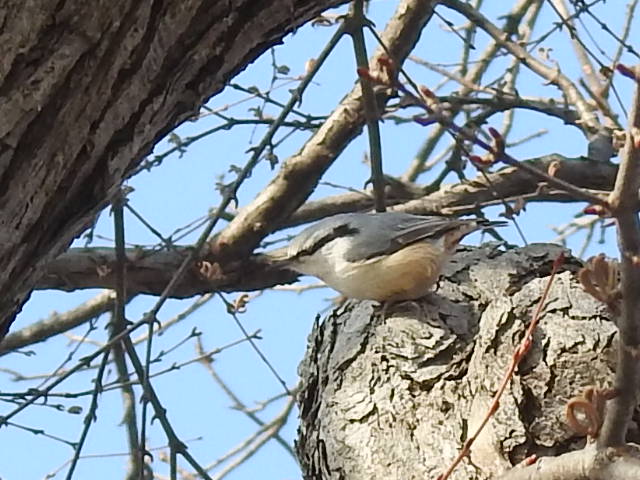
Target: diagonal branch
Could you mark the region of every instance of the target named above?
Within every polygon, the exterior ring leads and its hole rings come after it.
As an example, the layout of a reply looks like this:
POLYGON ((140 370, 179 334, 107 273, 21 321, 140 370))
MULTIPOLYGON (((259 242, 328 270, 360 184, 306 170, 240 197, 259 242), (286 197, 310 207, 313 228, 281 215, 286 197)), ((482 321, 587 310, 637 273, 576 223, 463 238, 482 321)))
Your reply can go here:
MULTIPOLYGON (((464 64, 463 68, 464 76, 458 80, 460 84, 458 91, 458 97, 470 97, 472 92, 477 89, 482 78, 498 56, 499 44, 495 41, 488 45, 476 61, 471 65, 464 64)), ((447 130, 443 125, 439 125, 434 128, 432 133, 425 142, 407 170, 403 175, 403 179, 415 181, 419 174, 423 171, 425 162, 447 130)), ((504 21, 500 29, 506 34, 518 35, 518 30, 525 15, 533 2, 529 1, 519 1, 504 16, 504 21)), ((453 120, 461 109, 459 105, 454 104, 451 112, 453 120)), ((466 42, 463 47, 464 51, 463 58, 468 62, 468 46, 466 42)), ((495 93, 500 99, 503 92, 488 89, 491 93, 495 93)), ((477 27, 472 23, 474 32, 477 27)), ((447 70, 441 71, 443 74, 447 70)))
POLYGON ((580 116, 581 121, 587 130, 598 131, 599 125, 595 113, 574 83, 557 69, 549 67, 534 57, 522 46, 509 40, 508 36, 480 12, 461 0, 442 0, 441 4, 456 11, 488 33, 496 42, 500 46, 520 60, 527 67, 553 85, 557 86, 566 97, 568 103, 574 105, 580 116))
MULTIPOLYGON (((296 210, 314 190, 319 180, 339 155, 354 138, 359 135, 366 120, 362 106, 362 95, 360 85, 357 85, 336 108, 321 128, 309 140, 298 153, 287 159, 274 179, 242 210, 217 239, 216 246, 230 247, 237 257, 253 250, 263 238, 283 224, 292 212, 296 210)), ((403 0, 398 6, 396 12, 388 24, 383 35, 383 41, 395 62, 401 65, 415 45, 424 27, 432 15, 434 0, 403 0)), ((377 94, 377 102, 382 105, 389 99, 389 92, 382 91, 377 94)), ((385 52, 379 47, 369 65, 373 71, 376 67, 376 60, 385 52)))
POLYGON ((115 295, 112 291, 107 290, 80 305, 61 314, 54 312, 48 317, 25 327, 10 334, 5 337, 0 345, 0 356, 4 355, 11 352, 29 345, 43 341, 54 335, 65 332, 101 315, 112 310, 115 302, 115 295))

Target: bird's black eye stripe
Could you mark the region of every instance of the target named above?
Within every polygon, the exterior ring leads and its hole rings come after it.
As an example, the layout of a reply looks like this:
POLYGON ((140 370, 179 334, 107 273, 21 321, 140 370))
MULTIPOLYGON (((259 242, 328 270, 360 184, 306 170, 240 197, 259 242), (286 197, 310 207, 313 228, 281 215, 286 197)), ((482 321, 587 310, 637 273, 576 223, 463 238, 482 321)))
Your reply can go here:
POLYGON ((342 224, 333 229, 330 233, 320 238, 314 243, 296 253, 294 258, 298 258, 312 255, 329 243, 338 238, 352 236, 360 232, 358 229, 346 224, 342 224))

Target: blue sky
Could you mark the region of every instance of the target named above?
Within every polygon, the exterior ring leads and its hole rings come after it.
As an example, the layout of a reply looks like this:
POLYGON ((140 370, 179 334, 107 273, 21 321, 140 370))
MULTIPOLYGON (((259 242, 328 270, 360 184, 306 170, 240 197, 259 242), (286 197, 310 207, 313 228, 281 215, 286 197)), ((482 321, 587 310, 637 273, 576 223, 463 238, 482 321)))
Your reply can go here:
MULTIPOLYGON (((228 172, 231 165, 242 165, 248 159, 247 149, 259 140, 265 129, 243 126, 219 133, 192 145, 183 156, 172 155, 160 167, 131 179, 130 203, 149 223, 166 235, 192 220, 204 215, 221 200, 215 186, 217 175, 228 172)), ((197 362, 156 378, 156 387, 182 440, 187 442, 190 451, 203 465, 215 460, 254 431, 256 426, 241 413, 230 409, 230 402, 197 362)), ((317 312, 327 309, 334 291, 318 288, 301 294, 273 290, 253 299, 241 320, 248 331, 261 330, 260 347, 290 387, 296 384, 296 368, 305 351, 307 337, 317 312)), ((44 478, 71 457, 72 449, 63 443, 12 427, 1 430, 0 477, 4 480, 44 478)), ((127 459, 103 456, 126 451, 125 432, 120 423, 122 403, 117 390, 101 394, 97 422, 92 428, 83 454, 100 456, 80 461, 75 478, 111 479, 123 477, 127 459)), ((216 357, 215 368, 247 406, 281 393, 281 386, 245 342, 216 357)), ((545 137, 510 150, 518 159, 553 153, 574 156, 586 154, 586 143, 578 130, 536 114, 518 112, 511 139, 519 139, 541 128, 549 129, 545 137)), ((303 111, 325 116, 356 81, 351 42, 345 37, 304 97, 303 111)), ((243 337, 217 298, 154 341, 154 351, 169 350, 196 328, 201 331, 205 348, 216 348, 243 337)), ((46 432, 75 442, 80 434, 89 397, 69 400, 51 397, 47 406, 32 407, 15 418, 16 423, 34 428, 44 428, 46 432), (76 415, 51 407, 55 404, 84 407, 83 415, 76 415)), ((389 120, 383 124, 383 153, 385 172, 400 175, 428 132, 418 125, 395 126, 389 120)), ((237 480, 252 478, 279 480, 300 478, 295 461, 272 441, 227 478, 237 480)), ((306 60, 317 55, 335 29, 305 27, 285 39, 285 44, 274 51, 278 63, 289 67, 291 77, 303 74, 306 60)), ((69 339, 60 337, 31 348, 37 355, 12 354, 1 358, 0 367, 31 375, 45 373, 64 363, 71 349, 69 339)), ((581 205, 530 205, 519 220, 529 242, 548 241, 555 237, 549 227, 569 221, 581 205)), ((19 329, 56 311, 61 312, 96 295, 97 291, 35 292, 12 328, 19 329)), ((353 142, 327 174, 326 181, 352 188, 361 188, 370 174, 362 159, 367 147, 365 137, 353 142)), ((414 54, 435 63, 457 61, 459 45, 454 36, 445 32, 441 20, 433 19, 414 54)), ((266 89, 271 75, 271 57, 268 53, 248 67, 234 82, 266 89)), ((565 35, 556 33, 545 42, 564 70, 575 77, 577 65, 565 35)), ((249 202, 274 174, 267 162, 262 162, 239 192, 240 206, 249 202)), ((126 215, 127 242, 144 245, 155 243, 155 237, 130 215, 126 215)), ((153 366, 154 372, 195 357, 193 342, 186 342, 153 366)), ((371 1, 371 16, 380 30, 397 3, 386 0, 371 1)), ((528 72, 521 95, 556 95, 556 91, 528 72)), ((176 130, 181 137, 196 134, 220 122, 211 116, 196 122, 187 122, 176 130)), ((90 389, 93 372, 72 377, 61 386, 60 392, 75 392, 90 389)), ((127 308, 127 318, 136 321, 155 303, 153 296, 135 299, 127 308)), ((216 110, 245 98, 244 94, 228 89, 207 103, 216 110)), ((437 82, 437 77, 409 61, 406 67, 416 81, 431 86, 437 82)), ((279 151, 280 160, 297 151, 306 136, 298 133, 287 139, 279 151)), ((170 300, 160 313, 160 322, 168 320, 193 301, 170 300)), ((3 392, 24 390, 33 383, 13 382, 10 375, 0 373, 0 388, 3 392)), ((95 231, 106 238, 113 237, 110 214, 104 212, 95 231)), ((165 446, 164 436, 156 421, 150 428, 149 446, 165 446)), ((613 237, 609 232, 606 245, 593 245, 587 255, 602 251, 615 255, 613 237)), ((233 107, 229 112, 241 118, 250 118, 249 107, 260 103, 248 102, 233 107)), ((91 338, 100 341, 105 340, 106 315, 99 318, 91 338)), ((622 9, 610 8, 608 22, 614 30, 621 24, 622 9)), ((267 421, 283 406, 281 400, 259 414, 267 421)), ((313 198, 342 192, 334 187, 321 186, 313 198)), ((609 53, 614 46, 609 38, 598 33, 598 42, 609 53)), ((295 418, 282 431, 289 441, 295 437, 295 418)), ((462 20, 443 7, 438 11, 458 26, 462 20)), ((82 345, 67 367, 96 345, 82 345)), ((623 98, 630 98, 628 82, 617 82, 623 98)), ((285 102, 291 85, 279 89, 275 96, 285 102)), ((512 226, 504 232, 511 242, 520 243, 512 226)), ((479 33, 475 41, 481 52, 487 38, 479 33)), ((160 154, 169 147, 162 141, 155 150, 160 154)), ((82 326, 71 333, 82 337, 87 328, 82 326)), ((580 246, 580 235, 569 242, 572 247, 580 246)), ((196 239, 198 231, 182 241, 188 243, 196 239)), ((95 245, 111 245, 108 240, 96 240, 95 245)), ((550 25, 548 10, 541 24, 550 25)), ((265 112, 274 116, 278 112, 269 106, 265 112)), ((479 237, 470 237, 466 243, 476 243, 479 237)), ((498 66, 486 78, 498 75, 498 66)), ((6 403, 0 414, 12 408, 6 403)), ((491 123, 500 126, 500 116, 491 123)), ((53 478, 64 478, 64 470, 53 478)))

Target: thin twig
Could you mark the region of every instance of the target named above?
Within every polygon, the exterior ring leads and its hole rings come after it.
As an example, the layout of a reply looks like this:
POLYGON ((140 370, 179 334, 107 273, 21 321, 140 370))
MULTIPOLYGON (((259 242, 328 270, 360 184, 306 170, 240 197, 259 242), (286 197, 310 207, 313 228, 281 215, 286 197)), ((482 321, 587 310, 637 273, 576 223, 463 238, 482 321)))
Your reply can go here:
POLYGON ((228 465, 213 478, 215 480, 221 480, 252 456, 266 443, 275 435, 280 431, 285 424, 295 404, 295 398, 291 397, 287 402, 279 414, 263 427, 263 432, 245 450, 243 454, 241 455, 228 465))
MULTIPOLYGON (((203 468, 191 455, 187 450, 186 444, 179 439, 168 418, 166 409, 162 404, 153 387, 150 383, 143 385, 145 395, 153 408, 155 417, 159 422, 167 437, 171 453, 174 452, 173 457, 177 454, 181 455, 205 480, 211 480, 211 478, 203 468)), ((146 373, 143 365, 129 336, 125 336, 123 340, 126 350, 138 378, 145 378, 146 373)), ((145 451, 145 455, 149 452, 145 451)))
POLYGON ((542 315, 542 310, 545 305, 552 285, 558 270, 564 262, 564 257, 561 253, 554 261, 551 273, 547 281, 530 323, 520 343, 513 353, 511 361, 503 377, 493 398, 490 406, 484 418, 474 432, 470 434, 458 455, 447 469, 442 475, 438 476, 438 480, 447 480, 451 474, 459 463, 469 454, 471 447, 489 421, 498 409, 500 400, 511 380, 517 367, 529 351, 533 343, 533 335, 542 315))
MULTIPOLYGON (((139 441, 137 421, 135 392, 129 383, 130 379, 124 349, 121 342, 116 342, 111 349, 118 376, 117 380, 122 385, 121 392, 123 403, 123 422, 126 428, 128 445, 130 453, 128 470, 126 480, 136 480, 142 477, 143 469, 145 465, 144 458, 144 453, 146 449, 145 442, 146 437, 144 423, 139 441)), ((116 299, 110 324, 110 339, 126 329, 125 307, 127 302, 126 258, 125 243, 124 213, 123 209, 126 204, 125 192, 121 189, 112 202, 114 225, 116 257, 116 299)))
POLYGON ((81 325, 111 310, 115 301, 115 294, 110 290, 106 290, 91 299, 63 313, 53 313, 48 317, 7 335, 0 344, 0 356, 14 352, 18 349, 40 342, 81 325))
POLYGON ((257 344, 242 324, 237 315, 236 310, 233 304, 227 300, 221 292, 216 292, 227 307, 227 313, 231 316, 238 327, 253 349, 262 361, 272 373, 277 380, 282 386, 284 390, 288 395, 293 395, 287 386, 285 382, 271 363, 260 349, 257 344))
POLYGON ((89 430, 96 418, 96 414, 98 406, 98 398, 101 391, 103 377, 106 369, 109 353, 107 350, 103 355, 98 371, 94 379, 94 388, 89 408, 85 416, 83 429, 81 434, 77 446, 74 450, 74 455, 69 465, 69 469, 67 473, 66 479, 71 480, 80 457, 81 452, 89 432, 89 430))
MULTIPOLYGON (((231 400, 233 403, 232 408, 233 408, 243 413, 254 422, 262 428, 266 423, 258 417, 255 412, 250 411, 244 403, 240 399, 222 379, 218 374, 213 365, 213 360, 211 356, 204 356, 204 349, 199 338, 196 344, 196 351, 202 359, 202 363, 214 380, 231 400)), ((273 437, 294 459, 297 463, 297 458, 291 446, 278 433, 273 437)), ((294 394, 297 388, 297 386, 293 390, 294 394)))
MULTIPOLYGON (((382 212, 386 210, 385 193, 385 184, 382 163, 382 154, 379 124, 379 113, 371 79, 366 75, 360 75, 360 83, 362 90, 362 100, 368 133, 371 169, 371 178, 373 185, 375 211, 382 212)), ((355 56, 359 72, 368 69, 369 63, 363 30, 363 26, 368 23, 364 13, 364 0, 354 0, 351 7, 349 16, 345 19, 346 30, 352 37, 355 56)))
POLYGON ((497 160, 518 168, 526 172, 534 177, 538 178, 553 186, 573 195, 576 199, 584 201, 594 205, 598 205, 607 210, 610 208, 608 202, 599 196, 594 195, 587 191, 538 169, 528 164, 519 161, 504 151, 498 151, 467 128, 458 126, 449 118, 437 112, 419 97, 410 91, 402 83, 398 82, 397 86, 405 95, 413 97, 415 104, 426 110, 431 117, 425 119, 415 118, 418 123, 427 125, 436 122, 443 124, 453 135, 463 140, 469 141, 491 154, 497 160))
MULTIPOLYGON (((466 97, 474 90, 469 87, 478 83, 497 57, 500 46, 495 39, 485 49, 475 64, 463 77, 458 97, 466 97)), ((424 165, 438 143, 447 130, 443 125, 438 124, 419 150, 408 169, 401 177, 406 180, 413 181, 424 171, 424 165)), ((530 7, 532 2, 528 0, 519 0, 505 16, 505 20, 500 30, 506 34, 517 34, 522 19, 530 7)), ((457 115, 462 109, 462 105, 453 105, 451 112, 452 121, 457 115)), ((470 21, 470 28, 477 29, 477 25, 470 21)), ((469 44, 464 41, 464 48, 467 49, 469 44)), ((463 68, 467 67, 463 63, 463 68)))

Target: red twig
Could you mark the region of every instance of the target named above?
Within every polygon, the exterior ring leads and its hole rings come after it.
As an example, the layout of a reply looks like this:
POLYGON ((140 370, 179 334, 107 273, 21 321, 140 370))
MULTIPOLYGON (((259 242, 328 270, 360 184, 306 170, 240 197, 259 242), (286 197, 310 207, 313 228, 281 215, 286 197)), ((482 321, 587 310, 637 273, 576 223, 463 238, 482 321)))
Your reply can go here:
POLYGON ((513 354, 511 362, 503 377, 499 387, 483 420, 476 430, 465 442, 460 452, 456 458, 445 472, 436 478, 439 480, 447 480, 451 474, 460 462, 469 454, 471 447, 488 422, 498 409, 500 399, 506 388, 509 384, 517 367, 531 348, 533 341, 533 333, 540 320, 541 314, 557 271, 564 262, 564 255, 561 253, 554 261, 552 271, 530 323, 521 342, 518 346, 513 354))

